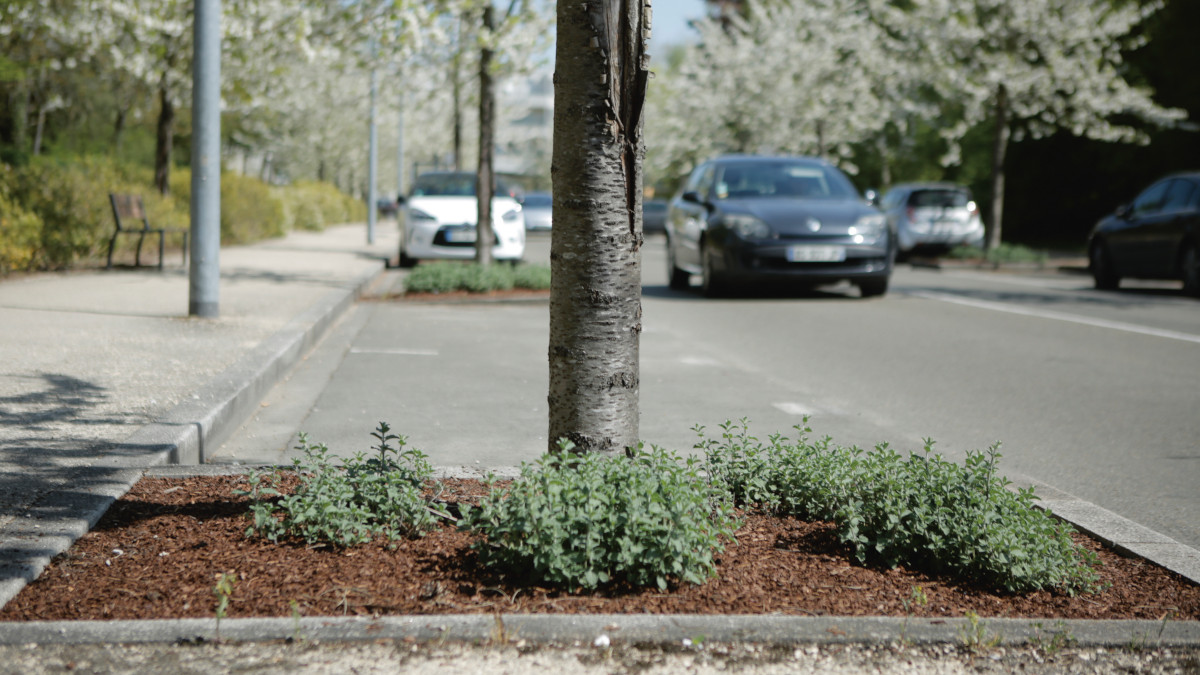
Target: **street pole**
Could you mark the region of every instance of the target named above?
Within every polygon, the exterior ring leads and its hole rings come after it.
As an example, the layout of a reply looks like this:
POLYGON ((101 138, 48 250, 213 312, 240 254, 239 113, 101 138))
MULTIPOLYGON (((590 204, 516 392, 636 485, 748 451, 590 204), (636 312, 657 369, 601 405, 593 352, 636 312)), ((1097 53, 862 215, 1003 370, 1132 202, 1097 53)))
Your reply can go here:
POLYGON ((377 209, 377 167, 378 163, 377 144, 377 124, 376 120, 377 108, 377 72, 373 67, 370 74, 369 165, 368 170, 368 220, 367 243, 374 244, 377 209))
POLYGON ((405 161, 404 138, 404 100, 403 83, 401 78, 399 95, 398 116, 397 169, 397 195, 402 197, 405 193, 405 161))
POLYGON ((191 257, 189 271, 189 316, 212 318, 219 316, 220 188, 220 106, 221 0, 194 0, 193 135, 190 218, 191 257))

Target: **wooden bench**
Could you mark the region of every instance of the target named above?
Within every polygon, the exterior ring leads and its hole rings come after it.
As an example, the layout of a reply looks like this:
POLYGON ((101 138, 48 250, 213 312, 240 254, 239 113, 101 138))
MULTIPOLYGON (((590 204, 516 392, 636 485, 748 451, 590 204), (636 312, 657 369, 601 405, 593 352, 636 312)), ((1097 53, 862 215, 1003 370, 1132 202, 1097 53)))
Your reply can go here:
POLYGON ((181 233, 183 241, 182 247, 183 263, 187 263, 189 230, 181 228, 155 228, 150 226, 141 195, 109 194, 110 200, 116 225, 116 229, 109 243, 106 268, 111 269, 114 249, 118 237, 123 234, 138 235, 137 251, 135 257, 135 266, 140 266, 140 252, 147 234, 157 234, 159 238, 159 247, 158 268, 163 270, 165 243, 165 234, 170 233, 181 233), (140 227, 135 225, 133 221, 140 221, 140 227))

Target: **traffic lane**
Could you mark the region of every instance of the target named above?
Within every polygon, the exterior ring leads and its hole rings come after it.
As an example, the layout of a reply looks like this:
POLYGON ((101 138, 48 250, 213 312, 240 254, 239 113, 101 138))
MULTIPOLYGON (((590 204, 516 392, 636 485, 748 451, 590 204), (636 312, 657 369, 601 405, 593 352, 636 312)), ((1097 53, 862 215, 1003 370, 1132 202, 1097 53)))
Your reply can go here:
MULTIPOLYGON (((1087 325, 1005 313, 897 294, 869 302, 829 293, 791 299, 753 298, 696 302, 694 294, 655 293, 647 300, 646 323, 657 322, 740 363, 740 369, 765 373, 775 380, 807 384, 817 407, 852 409, 889 431, 894 447, 912 448, 914 438, 933 437, 939 450, 954 459, 1003 441, 1001 471, 1029 476, 1114 510, 1193 546, 1200 545, 1195 523, 1200 521, 1196 439, 1200 437, 1195 412, 1200 406, 1193 375, 1200 370, 1200 349, 1190 343, 1087 325)), ((818 414, 811 422, 820 434, 826 420, 818 414)), ((945 277, 944 293, 956 292, 953 278, 945 277)), ((836 442, 851 443, 832 433, 836 442)))

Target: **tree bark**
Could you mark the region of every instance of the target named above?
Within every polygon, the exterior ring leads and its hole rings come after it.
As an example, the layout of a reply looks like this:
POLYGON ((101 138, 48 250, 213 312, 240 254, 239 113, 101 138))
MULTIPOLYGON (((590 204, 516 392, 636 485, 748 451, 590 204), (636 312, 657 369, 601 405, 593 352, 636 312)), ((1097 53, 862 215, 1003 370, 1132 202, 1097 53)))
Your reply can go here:
POLYGON ((164 196, 169 194, 169 180, 170 164, 173 142, 173 124, 175 112, 166 84, 166 75, 164 74, 160 83, 159 91, 160 95, 160 113, 157 124, 155 159, 155 188, 164 196))
POLYGON ((561 438, 573 443, 577 452, 615 452, 638 445, 639 343, 641 329, 642 161, 645 153, 642 115, 648 72, 649 3, 644 0, 558 0, 552 179, 555 227, 552 232, 549 364, 549 450, 555 451, 561 438))
POLYGON ((452 117, 453 129, 453 161, 452 170, 457 171, 461 170, 461 158, 463 127, 461 95, 461 57, 464 47, 462 43, 464 31, 463 24, 464 20, 460 19, 458 35, 456 43, 456 52, 451 60, 452 117))
POLYGON ((1004 167, 1010 133, 1008 125, 1008 103, 1006 87, 1002 84, 997 89, 994 113, 995 123, 991 172, 991 220, 986 247, 989 251, 997 249, 1001 244, 1005 178, 1004 167))
MULTIPOLYGON (((479 146, 478 169, 476 179, 477 210, 476 243, 476 261, 483 266, 491 265, 494 235, 492 225, 492 198, 494 191, 493 167, 494 107, 494 85, 491 70, 494 50, 486 46, 481 49, 479 77, 479 146)), ((489 3, 483 8, 483 26, 489 34, 495 28, 494 7, 489 3)))

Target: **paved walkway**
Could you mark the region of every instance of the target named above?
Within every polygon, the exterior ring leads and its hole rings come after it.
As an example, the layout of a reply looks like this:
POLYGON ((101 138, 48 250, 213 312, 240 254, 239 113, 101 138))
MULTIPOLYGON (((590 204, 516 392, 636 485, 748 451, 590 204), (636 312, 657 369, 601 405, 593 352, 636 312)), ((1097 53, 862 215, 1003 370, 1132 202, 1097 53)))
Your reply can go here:
POLYGON ((251 246, 224 248, 220 255, 219 318, 190 318, 188 269, 177 263, 160 272, 155 268, 92 270, 0 280, 0 606, 40 572, 46 562, 89 528, 109 504, 140 476, 139 468, 163 463, 197 463, 239 425, 275 382, 380 273, 399 243, 395 225, 384 221, 376 226, 376 243, 368 245, 366 225, 337 226, 320 233, 301 232, 251 246))

